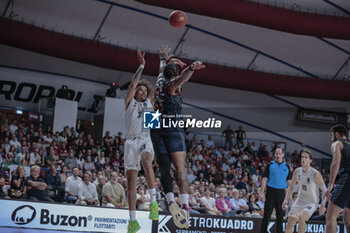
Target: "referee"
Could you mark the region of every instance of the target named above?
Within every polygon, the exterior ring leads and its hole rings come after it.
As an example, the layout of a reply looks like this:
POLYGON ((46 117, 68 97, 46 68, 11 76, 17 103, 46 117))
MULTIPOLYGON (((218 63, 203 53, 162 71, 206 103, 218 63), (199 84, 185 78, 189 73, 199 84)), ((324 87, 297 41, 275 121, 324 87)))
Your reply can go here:
POLYGON ((283 233, 283 215, 282 204, 285 197, 285 190, 288 186, 288 180, 292 179, 292 174, 289 168, 285 162, 283 162, 284 154, 282 147, 275 150, 275 161, 272 161, 265 169, 263 176, 260 195, 262 199, 265 199, 264 210, 264 214, 261 229, 261 233, 268 233, 267 228, 272 212, 274 208, 276 209, 277 233, 283 233), (266 199, 265 196, 265 189, 266 191, 266 199))

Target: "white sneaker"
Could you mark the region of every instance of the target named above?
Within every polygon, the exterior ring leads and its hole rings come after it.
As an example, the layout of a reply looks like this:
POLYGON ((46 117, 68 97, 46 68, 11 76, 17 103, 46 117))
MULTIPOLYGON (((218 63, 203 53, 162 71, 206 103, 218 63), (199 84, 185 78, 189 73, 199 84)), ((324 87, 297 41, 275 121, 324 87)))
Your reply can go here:
POLYGON ((178 205, 175 203, 171 203, 169 207, 169 210, 173 218, 173 223, 174 221, 175 226, 182 229, 183 228, 188 228, 189 226, 189 214, 187 214, 187 211, 180 209, 178 205))

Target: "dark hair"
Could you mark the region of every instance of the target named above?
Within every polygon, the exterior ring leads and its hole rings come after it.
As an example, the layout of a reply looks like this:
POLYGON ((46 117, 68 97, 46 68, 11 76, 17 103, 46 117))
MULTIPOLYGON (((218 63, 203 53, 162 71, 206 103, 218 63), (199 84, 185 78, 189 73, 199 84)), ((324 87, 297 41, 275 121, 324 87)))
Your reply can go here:
POLYGON ((312 156, 312 152, 309 150, 305 148, 301 151, 301 156, 303 152, 304 153, 308 154, 310 159, 312 160, 313 159, 312 156))
POLYGON ((148 81, 144 79, 141 79, 138 83, 137 88, 136 86, 136 91, 140 86, 144 86, 145 87, 147 91, 147 96, 152 90, 152 86, 151 82, 148 81))
POLYGON ((336 132, 339 133, 339 134, 341 137, 346 136, 346 137, 348 136, 348 132, 346 127, 345 126, 341 124, 337 124, 337 125, 332 126, 330 130, 331 132, 336 133, 336 132))
POLYGON ((163 74, 166 79, 170 79, 178 75, 178 68, 176 64, 172 63, 169 63, 164 67, 163 74))

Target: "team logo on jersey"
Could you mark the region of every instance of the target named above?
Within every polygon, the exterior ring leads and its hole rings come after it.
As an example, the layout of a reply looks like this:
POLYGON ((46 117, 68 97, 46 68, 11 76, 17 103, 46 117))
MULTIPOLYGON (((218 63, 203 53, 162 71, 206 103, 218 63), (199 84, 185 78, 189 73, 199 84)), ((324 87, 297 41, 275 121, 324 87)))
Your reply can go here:
POLYGON ((143 124, 143 128, 146 129, 160 129, 161 119, 161 114, 158 109, 155 113, 155 111, 145 111, 143 117, 144 115, 143 124))

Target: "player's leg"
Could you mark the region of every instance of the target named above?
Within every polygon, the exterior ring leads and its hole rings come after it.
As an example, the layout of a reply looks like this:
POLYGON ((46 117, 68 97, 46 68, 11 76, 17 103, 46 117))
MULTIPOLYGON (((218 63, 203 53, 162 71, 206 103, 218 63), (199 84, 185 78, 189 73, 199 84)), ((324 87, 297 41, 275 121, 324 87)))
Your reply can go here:
POLYGON ((140 227, 136 219, 136 193, 137 175, 140 168, 139 169, 139 164, 140 162, 136 153, 135 154, 136 149, 135 149, 137 145, 135 140, 127 140, 125 144, 125 170, 126 170, 125 174, 127 179, 128 201, 129 209, 129 213, 130 219, 128 225, 128 233, 132 233, 137 232, 140 228, 140 227))
POLYGON ((148 187, 148 191, 150 195, 151 199, 150 210, 149 218, 152 220, 158 220, 159 218, 158 209, 158 205, 156 199, 155 179, 153 168, 152 166, 153 162, 153 155, 149 152, 145 152, 142 156, 142 162, 143 168, 145 172, 145 175, 148 187))
POLYGON ((299 219, 294 216, 290 216, 289 215, 288 220, 285 233, 293 233, 293 229, 296 224, 298 220, 299 219))
POLYGON ((342 210, 342 209, 335 204, 331 201, 330 201, 328 205, 326 216, 326 232, 329 233, 336 233, 337 231, 337 219, 339 215, 342 210))
POLYGON ((349 174, 343 174, 339 179, 337 184, 333 190, 331 194, 331 199, 328 206, 327 210, 326 219, 326 232, 329 233, 335 233, 337 230, 337 218, 339 214, 345 207, 349 207, 348 204, 350 201, 350 179, 349 174))
POLYGON ((126 173, 127 182, 128 186, 127 188, 128 192, 128 198, 129 212, 130 220, 128 226, 128 233, 133 233, 139 230, 141 228, 140 227, 136 219, 136 191, 137 177, 138 171, 136 170, 127 170, 126 173))
POLYGON ((306 221, 311 217, 309 213, 305 211, 304 211, 299 215, 298 220, 298 233, 305 233, 306 225, 306 221))

